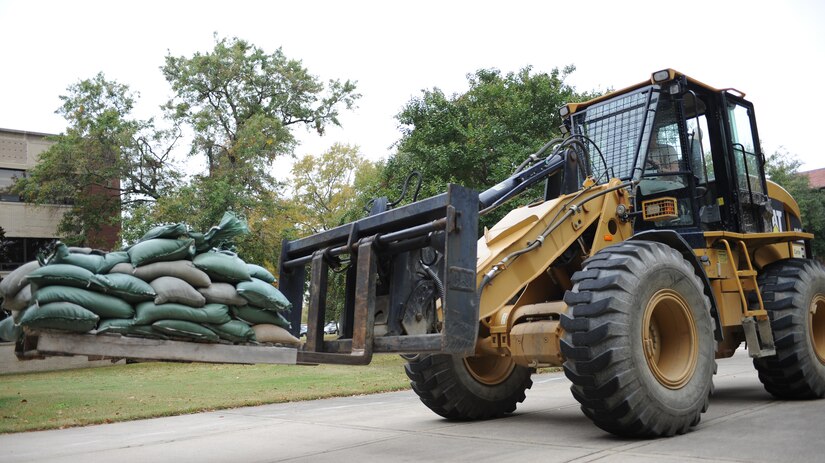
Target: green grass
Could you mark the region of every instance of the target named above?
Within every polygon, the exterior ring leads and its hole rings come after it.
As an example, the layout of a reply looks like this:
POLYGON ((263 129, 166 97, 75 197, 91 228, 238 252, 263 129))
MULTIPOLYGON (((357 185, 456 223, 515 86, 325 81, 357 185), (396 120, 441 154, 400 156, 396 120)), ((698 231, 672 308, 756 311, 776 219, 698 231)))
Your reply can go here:
POLYGON ((409 382, 403 371, 403 361, 398 355, 376 355, 369 366, 345 366, 227 365, 164 363, 145 363, 54 372, 0 375, 0 433, 48 429, 182 414, 237 407, 399 390, 409 388, 409 382))

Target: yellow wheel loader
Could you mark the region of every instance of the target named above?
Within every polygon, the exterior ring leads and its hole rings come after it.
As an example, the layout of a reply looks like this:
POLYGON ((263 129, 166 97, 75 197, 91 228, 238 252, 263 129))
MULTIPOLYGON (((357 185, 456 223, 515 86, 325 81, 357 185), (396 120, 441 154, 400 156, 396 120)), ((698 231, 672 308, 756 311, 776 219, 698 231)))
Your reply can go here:
POLYGON ((71 354, 237 363, 368 364, 375 352, 402 354, 413 389, 427 407, 445 418, 459 420, 487 419, 513 412, 531 386, 531 374, 539 367, 562 367, 584 414, 602 429, 621 436, 668 436, 686 432, 707 408, 717 358, 731 357, 744 341, 765 388, 777 398, 819 398, 825 395, 825 268, 811 258, 810 233, 803 232, 799 205, 784 189, 766 179, 753 105, 738 90, 714 88, 669 68, 636 85, 560 109, 563 135, 525 158, 509 178, 481 193, 453 184, 442 194, 396 208, 384 198, 373 201, 370 216, 322 233, 283 243, 280 267, 280 289, 290 301, 292 335, 299 336, 306 311, 306 342, 299 348, 195 343, 106 336, 43 333, 23 339, 21 355, 71 354), (479 219, 528 190, 534 194, 544 186, 540 197, 529 205, 511 208, 496 225, 479 230, 479 219), (324 339, 325 322, 332 316, 332 297, 343 306, 336 339, 324 339))
MULTIPOLYGON (((767 391, 780 398, 811 398, 825 395, 825 269, 811 258, 811 234, 803 232, 799 206, 785 190, 766 179, 753 107, 738 90, 714 88, 670 69, 654 73, 649 81, 585 102, 561 107, 564 135, 528 157, 508 179, 480 194, 452 184, 446 193, 391 210, 377 200, 369 217, 316 235, 283 243, 280 288, 296 307, 302 307, 308 280, 308 341, 297 354, 297 362, 368 364, 374 351, 403 353, 413 389, 427 407, 449 420, 491 419, 514 411, 531 385, 531 373, 540 367, 562 366, 584 413, 602 430, 625 436, 667 436, 686 432, 707 408, 717 358, 730 357, 744 341, 767 391), (340 272, 346 298, 338 340, 324 340, 323 332, 332 272, 340 272), (490 229, 478 230, 479 218, 540 182, 544 184, 543 199, 512 210, 490 229)), ((291 326, 300 326, 302 311, 294 310, 291 326)))

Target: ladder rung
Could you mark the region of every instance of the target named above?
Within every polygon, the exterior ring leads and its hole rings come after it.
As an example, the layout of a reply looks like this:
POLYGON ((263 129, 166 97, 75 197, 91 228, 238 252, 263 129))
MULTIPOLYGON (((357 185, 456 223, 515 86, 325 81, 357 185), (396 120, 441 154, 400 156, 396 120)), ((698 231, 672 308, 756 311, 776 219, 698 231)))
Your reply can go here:
POLYGON ((740 270, 738 271, 737 272, 737 276, 741 278, 744 277, 753 277, 757 276, 757 272, 754 270, 740 270))

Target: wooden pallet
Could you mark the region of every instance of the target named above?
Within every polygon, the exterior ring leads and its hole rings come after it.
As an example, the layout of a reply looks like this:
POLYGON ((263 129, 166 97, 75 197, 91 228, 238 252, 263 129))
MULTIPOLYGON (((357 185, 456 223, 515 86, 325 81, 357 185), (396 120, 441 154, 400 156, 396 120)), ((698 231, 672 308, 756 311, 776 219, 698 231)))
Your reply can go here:
POLYGON ((61 355, 79 355, 92 357, 96 359, 117 358, 124 358, 148 360, 183 361, 213 363, 251 364, 297 364, 297 349, 293 348, 256 345, 243 345, 217 344, 151 339, 105 334, 74 334, 42 331, 37 334, 36 350, 25 352, 26 357, 61 355))

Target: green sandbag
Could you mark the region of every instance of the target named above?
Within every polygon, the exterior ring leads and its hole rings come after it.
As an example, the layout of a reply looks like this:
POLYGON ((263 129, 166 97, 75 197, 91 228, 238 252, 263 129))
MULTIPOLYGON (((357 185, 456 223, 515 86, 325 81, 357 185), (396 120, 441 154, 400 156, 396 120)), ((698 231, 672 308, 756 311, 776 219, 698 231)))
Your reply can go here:
POLYGON ((149 241, 148 240, 160 238, 169 239, 177 239, 182 236, 187 235, 187 227, 183 224, 179 223, 177 224, 163 225, 152 228, 147 233, 143 235, 139 242, 149 241))
POLYGON ((207 304, 202 308, 195 308, 180 304, 174 303, 169 303, 157 305, 152 302, 143 302, 136 305, 136 309, 135 324, 142 325, 151 324, 157 320, 170 319, 185 320, 200 323, 222 324, 231 320, 227 306, 222 304, 207 304))
POLYGON ((22 265, 0 280, 0 298, 9 298, 14 296, 28 284, 28 275, 32 272, 40 267, 40 263, 37 261, 32 261, 22 265))
POLYGON ((85 288, 98 285, 93 280, 94 274, 88 270, 77 266, 65 264, 52 264, 40 268, 29 273, 27 279, 37 288, 53 285, 72 286, 72 287, 85 288))
POLYGON ((213 227, 203 235, 210 248, 220 248, 228 242, 232 241, 238 235, 249 233, 248 225, 243 221, 237 218, 233 212, 228 211, 224 213, 221 221, 218 226, 213 227))
POLYGON ((107 333, 112 333, 125 334, 130 328, 134 326, 134 319, 116 318, 111 319, 101 319, 96 331, 98 334, 107 333))
POLYGON ((40 289, 34 294, 34 299, 41 306, 55 302, 71 302, 93 312, 102 318, 131 318, 134 314, 134 310, 129 303, 119 298, 109 295, 78 288, 65 286, 52 285, 40 289))
POLYGON ((248 300, 251 305, 267 310, 272 310, 282 312, 288 311, 292 308, 291 304, 281 292, 275 287, 260 280, 253 278, 251 281, 241 282, 236 285, 237 292, 243 297, 248 300))
POLYGON ((112 333, 128 336, 161 339, 168 339, 168 337, 152 329, 151 325, 136 325, 132 319, 109 319, 105 320, 101 320, 97 330, 97 334, 112 333))
MULTIPOLYGON (((0 320, 0 341, 12 342, 16 342, 21 336, 23 331, 21 326, 15 323, 13 317, 10 316, 0 320)), ((236 322, 239 323, 243 322, 236 322)), ((254 331, 253 334, 254 337, 254 331)))
POLYGON ((191 258, 194 253, 194 240, 190 239, 176 240, 159 238, 138 243, 131 247, 128 252, 132 264, 137 267, 138 266, 161 261, 171 261, 191 258))
POLYGON ((193 260, 194 265, 208 274, 212 281, 234 283, 250 280, 249 272, 244 261, 232 254, 228 254, 217 252, 207 252, 202 254, 197 255, 193 260))
POLYGON ((261 266, 255 264, 247 263, 247 268, 251 277, 256 278, 270 284, 276 283, 276 278, 265 268, 261 266))
POLYGON ((103 274, 109 273, 115 266, 119 264, 130 263, 130 258, 128 253, 124 251, 117 251, 115 252, 111 252, 106 254, 103 259, 104 260, 102 265, 96 273, 103 274))
POLYGON ((94 329, 99 320, 98 316, 92 312, 78 305, 68 302, 55 302, 41 306, 33 306, 26 310, 21 318, 20 325, 33 329, 50 329, 80 333, 84 333, 94 329))
POLYGON ((152 324, 153 329, 163 334, 171 336, 185 338, 193 340, 214 342, 218 342, 220 338, 217 334, 206 327, 196 323, 183 320, 170 319, 168 320, 161 320, 152 324))
POLYGON ((234 317, 250 325, 263 324, 273 324, 288 329, 290 325, 289 321, 287 320, 279 313, 265 310, 250 306, 245 306, 237 307, 233 306, 231 309, 234 317))
POLYGON ((230 320, 232 321, 222 324, 207 324, 208 327, 223 339, 234 342, 248 342, 255 341, 255 333, 249 325, 241 321, 235 320, 230 320))
POLYGON ((206 241, 204 233, 189 231, 188 234, 190 238, 194 239, 194 244, 196 249, 196 253, 202 253, 208 251, 211 247, 207 241, 206 241))
POLYGON ((58 243, 51 258, 48 262, 48 265, 61 264, 74 265, 86 269, 93 273, 100 273, 105 264, 105 260, 103 256, 94 254, 70 253, 67 246, 62 243, 58 243))
POLYGON ((140 302, 154 299, 156 295, 155 291, 149 284, 138 278, 128 274, 118 273, 111 273, 107 275, 94 275, 93 279, 103 292, 112 296, 120 298, 127 302, 134 304, 140 302))

